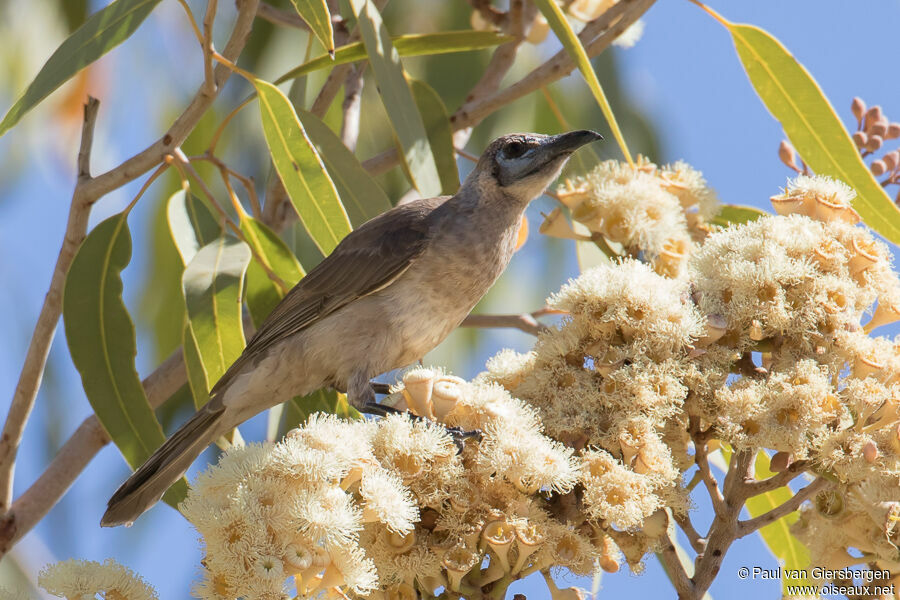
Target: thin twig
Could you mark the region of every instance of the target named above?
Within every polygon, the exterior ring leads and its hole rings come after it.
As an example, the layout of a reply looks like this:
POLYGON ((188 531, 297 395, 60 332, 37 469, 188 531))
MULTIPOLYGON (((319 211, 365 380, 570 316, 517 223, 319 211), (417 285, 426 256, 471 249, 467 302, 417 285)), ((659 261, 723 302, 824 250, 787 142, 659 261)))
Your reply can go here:
MULTIPOLYGON (((24 512, 43 515, 56 503, 93 454, 87 453, 68 458, 69 466, 46 473, 22 495, 29 498, 29 503, 17 501, 10 507, 13 470, 16 450, 39 388, 52 340, 61 311, 62 285, 74 254, 86 234, 90 206, 106 194, 139 177, 160 164, 166 155, 183 142, 212 104, 214 98, 201 89, 164 135, 148 147, 105 173, 90 177, 90 147, 98 102, 91 98, 87 105, 78 162, 79 178, 74 190, 65 237, 11 403, 3 434, 0 438, 0 510, 3 514, 3 525, 0 529, 0 556, 37 523, 33 518, 18 517, 24 512), (45 482, 52 477, 61 478, 59 482, 52 485, 45 482)), ((222 54, 233 60, 240 54, 249 36, 259 0, 238 0, 238 17, 222 54)), ((214 72, 216 89, 220 89, 230 75, 230 70, 219 65, 214 72)), ((84 440, 83 430, 79 428, 69 441, 84 440)))
POLYGON ((788 466, 786 470, 763 480, 748 479, 744 485, 744 492, 747 498, 766 493, 787 485, 791 481, 806 470, 809 465, 809 461, 797 461, 788 466))
POLYGON ((695 552, 702 554, 705 550, 707 542, 696 530, 690 518, 689 514, 686 512, 682 514, 675 513, 674 518, 675 521, 685 534, 695 552))
POLYGON ((707 437, 704 432, 699 432, 695 429, 692 433, 695 445, 695 459, 701 479, 706 487, 711 499, 716 515, 724 513, 724 498, 716 480, 711 471, 708 459, 707 437))
POLYGON ((668 535, 663 535, 661 538, 662 547, 659 553, 660 558, 664 565, 679 598, 687 598, 693 596, 694 584, 685 571, 673 542, 668 535))
POLYGON ((342 108, 342 119, 340 135, 342 142, 351 152, 355 152, 359 135, 362 92, 364 81, 364 74, 367 63, 361 63, 353 68, 345 80, 345 93, 342 108))
POLYGON ((100 101, 90 96, 85 106, 81 140, 76 162, 77 180, 71 204, 64 238, 44 301, 27 351, 25 361, 10 406, 0 439, 0 515, 5 513, 12 500, 14 469, 17 451, 28 419, 33 408, 61 310, 62 292, 66 274, 77 250, 86 234, 90 210, 93 200, 83 192, 85 187, 91 180, 90 168, 93 139, 100 101))
POLYGON ((205 90, 207 94, 214 95, 216 90, 216 86, 213 69, 214 67, 212 55, 215 52, 213 42, 213 27, 217 8, 218 0, 208 0, 206 12, 204 17, 203 28, 204 80, 205 90))
POLYGON ((520 314, 498 315, 485 315, 471 314, 466 317, 460 326, 462 327, 485 328, 514 328, 535 336, 548 329, 547 327, 536 320, 536 316, 540 316, 541 313, 536 312, 530 314, 526 313, 520 314))
MULTIPOLYGON (((528 94, 571 73, 575 65, 564 49, 532 71, 516 83, 502 90, 466 103, 466 111, 461 108, 451 116, 452 129, 456 131, 475 126, 492 113, 528 94)), ((648 10, 655 0, 621 0, 595 20, 588 23, 579 35, 589 57, 594 57, 603 51, 626 29, 636 21, 648 10)), ((396 149, 390 149, 363 162, 363 166, 372 174, 381 174, 396 165, 399 158, 396 149)))
POLYGON ((810 499, 828 484, 827 480, 822 478, 818 478, 797 492, 788 500, 779 506, 757 517, 744 521, 738 522, 737 537, 740 538, 754 532, 764 526, 774 522, 798 509, 805 501, 810 499))

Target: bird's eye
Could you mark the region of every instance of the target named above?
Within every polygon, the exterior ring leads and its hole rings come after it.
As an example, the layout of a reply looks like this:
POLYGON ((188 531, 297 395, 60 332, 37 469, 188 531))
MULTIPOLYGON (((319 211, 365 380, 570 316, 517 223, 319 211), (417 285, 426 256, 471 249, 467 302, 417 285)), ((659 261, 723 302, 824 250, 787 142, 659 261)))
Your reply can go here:
POLYGON ((523 155, 527 148, 526 145, 521 142, 517 141, 512 141, 505 146, 504 153, 508 158, 517 158, 523 155))

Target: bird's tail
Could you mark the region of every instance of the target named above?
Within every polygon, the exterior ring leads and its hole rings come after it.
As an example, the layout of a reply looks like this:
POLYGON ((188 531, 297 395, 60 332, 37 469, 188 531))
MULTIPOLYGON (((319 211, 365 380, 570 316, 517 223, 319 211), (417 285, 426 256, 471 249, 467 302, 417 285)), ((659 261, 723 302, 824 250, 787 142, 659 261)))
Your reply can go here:
POLYGON ((101 520, 101 526, 109 527, 125 524, 130 524, 139 516, 162 497, 166 490, 182 476, 197 457, 222 432, 219 423, 225 411, 221 405, 214 408, 209 403, 202 408, 181 427, 136 470, 119 488, 109 500, 107 509, 101 520))

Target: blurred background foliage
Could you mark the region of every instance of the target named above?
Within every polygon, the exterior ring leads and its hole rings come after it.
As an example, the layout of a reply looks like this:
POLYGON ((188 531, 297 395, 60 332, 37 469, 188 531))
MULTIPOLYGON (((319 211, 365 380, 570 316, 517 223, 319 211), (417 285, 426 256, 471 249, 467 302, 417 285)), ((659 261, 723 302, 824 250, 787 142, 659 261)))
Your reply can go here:
MULTIPOLYGON (((130 39, 65 85, 0 140, 0 381, 0 412, 5 414, 65 226, 84 98, 87 93, 102 99, 93 171, 106 170, 145 147, 180 113, 203 76, 201 56, 182 11, 174 0, 165 0, 130 39)), ((633 50, 610 49, 592 61, 633 155, 643 154, 659 164, 684 158, 704 173, 726 202, 763 207, 791 173, 777 160, 776 149, 783 134, 751 91, 726 34, 688 2, 659 1, 647 14, 644 38, 633 50)), ((100 560, 112 556, 146 576, 164 598, 185 596, 200 558, 194 531, 176 512, 160 506, 129 529, 100 530, 97 525, 107 498, 129 471, 117 450, 108 445, 45 520, 0 562, 0 584, 36 590, 32 579, 44 563, 74 557, 100 560)), ((849 100, 855 94, 900 113, 896 83, 878 64, 892 56, 900 15, 896 3, 873 2, 882 13, 878 20, 851 18, 851 8, 838 0, 735 4, 722 1, 709 3, 736 21, 748 20, 776 34, 812 71, 850 129, 849 100)), ((138 371, 144 376, 180 345, 183 328, 180 260, 167 229, 166 200, 181 184, 168 172, 138 204, 129 222, 134 240, 134 260, 124 273, 125 301, 138 327, 138 371)), ((0 1, 0 107, 12 104, 60 41, 106 3, 86 0, 0 1)), ((20 454, 15 487, 16 496, 35 480, 90 409, 59 330, 20 454)), ((545 195, 528 208, 531 236, 506 273, 474 312, 513 313, 534 311, 578 269, 572 243, 537 235, 541 215, 556 205, 545 195)), ((504 347, 527 350, 533 338, 514 330, 460 329, 425 359, 469 379, 480 371, 487 357, 504 347)), ((452 113, 488 64, 491 50, 403 59, 408 74, 433 86, 452 113)), ((304 60, 309 33, 257 20, 239 65, 270 81, 304 60)), ((471 5, 461 0, 392 0, 382 13, 393 34, 470 28, 471 5)), ((476 127, 466 149, 476 156, 495 136, 513 131, 560 132, 563 128, 543 94, 536 92, 498 111, 476 127)), ((271 162, 254 108, 239 112, 219 147, 219 154, 234 170, 254 176, 259 194, 263 193, 271 162)), ((572 128, 597 128, 609 140, 597 149, 601 159, 621 157, 600 111, 577 73, 546 88, 572 128)), ((357 157, 364 159, 383 151, 392 135, 369 70, 365 86, 357 157)), ((214 106, 182 146, 187 155, 203 152, 220 120, 253 89, 237 76, 231 78, 214 106)), ((712 595, 741 590, 736 567, 770 559, 758 540, 729 554, 712 595)), ((669 588, 659 565, 650 564, 641 580, 620 573, 601 584, 610 596, 669 588)), ((553 35, 541 46, 524 45, 505 83, 515 81, 560 48, 553 35)), ((187 386, 158 412, 165 431, 171 432, 193 408, 187 386)), ((141 185, 134 182, 102 199, 93 212, 91 226, 123 208, 141 185)), ((309 270, 319 259, 302 229, 295 224, 284 235, 309 270)), ((406 178, 397 167, 377 180, 394 203, 409 189, 406 178)), ((222 1, 215 36, 221 46, 235 12, 234 5, 222 1)), ((308 108, 328 72, 309 74, 300 90, 308 108)), ((196 165, 218 195, 225 192, 211 165, 196 165)), ((339 131, 341 92, 323 120, 339 131)), ((247 425, 247 439, 264 438, 264 416, 247 425)), ((581 173, 594 159, 585 152, 566 169, 581 173)), ((777 594, 780 587, 755 582, 754 592, 777 594)), ((459 157, 460 177, 465 177, 472 164, 459 157)), ((190 0, 194 13, 201 16, 206 2, 190 0)), ((291 9, 289 0, 272 0, 276 8, 291 9)))

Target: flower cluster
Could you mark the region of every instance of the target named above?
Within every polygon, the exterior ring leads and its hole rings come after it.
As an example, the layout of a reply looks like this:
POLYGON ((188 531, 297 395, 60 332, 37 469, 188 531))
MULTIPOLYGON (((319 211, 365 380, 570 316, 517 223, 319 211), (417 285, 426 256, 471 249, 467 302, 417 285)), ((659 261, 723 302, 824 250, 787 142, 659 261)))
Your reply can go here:
POLYGON ((543 435, 535 412, 497 386, 470 383, 421 367, 405 374, 402 384, 388 401, 421 417, 396 414, 377 421, 347 421, 317 413, 278 443, 234 448, 198 478, 181 509, 203 537, 205 578, 195 591, 200 598, 279 598, 292 587, 301 598, 347 594, 376 598, 415 597, 415 589, 431 592, 441 587, 463 593, 501 580, 508 581, 556 565, 587 575, 600 554, 584 534, 549 516, 546 495, 569 493, 580 479, 579 465, 569 448, 543 435), (445 426, 480 431, 482 438, 458 449, 445 426))
POLYGON ((52 564, 42 570, 38 579, 39 585, 51 595, 71 600, 87 598, 95 598, 99 595, 106 600, 157 600, 158 596, 153 588, 135 573, 111 559, 107 559, 103 564, 93 561, 69 560, 52 564))

